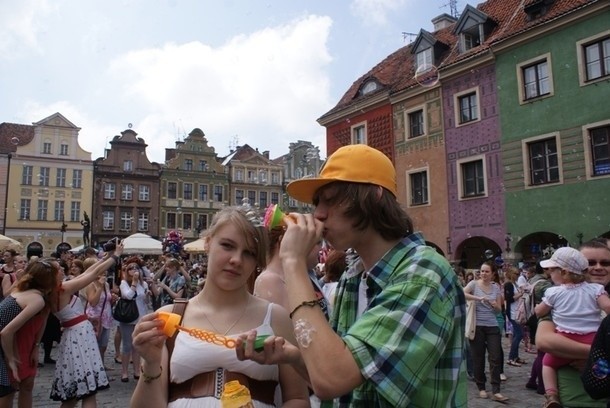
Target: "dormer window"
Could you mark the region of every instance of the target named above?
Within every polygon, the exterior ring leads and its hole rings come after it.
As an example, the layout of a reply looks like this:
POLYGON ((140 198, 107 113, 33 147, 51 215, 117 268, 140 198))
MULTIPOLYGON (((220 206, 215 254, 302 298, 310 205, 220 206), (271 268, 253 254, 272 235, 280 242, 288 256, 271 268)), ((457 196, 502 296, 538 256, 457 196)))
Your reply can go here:
POLYGON ((484 43, 497 24, 492 20, 483 12, 469 5, 468 4, 457 22, 454 31, 455 34, 459 36, 459 47, 461 53, 477 47, 484 43))
POLYGON ((361 90, 362 95, 365 95, 371 93, 375 91, 379 88, 378 83, 373 80, 371 80, 366 83, 363 86, 361 90))

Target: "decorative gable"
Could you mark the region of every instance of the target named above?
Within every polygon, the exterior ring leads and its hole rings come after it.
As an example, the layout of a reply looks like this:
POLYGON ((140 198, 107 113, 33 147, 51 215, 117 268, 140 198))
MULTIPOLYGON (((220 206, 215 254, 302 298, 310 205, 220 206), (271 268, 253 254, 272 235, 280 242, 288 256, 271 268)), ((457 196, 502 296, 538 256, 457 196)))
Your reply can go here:
POLYGON ((483 12, 467 4, 464 11, 457 22, 453 33, 459 36, 459 49, 460 53, 466 52, 483 44, 496 25, 496 23, 483 12))

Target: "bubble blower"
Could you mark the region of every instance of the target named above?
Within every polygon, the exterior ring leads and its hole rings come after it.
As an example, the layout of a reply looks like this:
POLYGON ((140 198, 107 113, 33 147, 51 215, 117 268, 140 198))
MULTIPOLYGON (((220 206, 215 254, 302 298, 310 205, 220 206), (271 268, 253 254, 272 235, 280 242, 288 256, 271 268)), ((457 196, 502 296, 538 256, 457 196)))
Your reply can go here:
POLYGON ((289 218, 296 222, 293 216, 283 213, 279 208, 277 204, 272 204, 267 207, 265 213, 263 223, 264 227, 270 230, 277 227, 286 227, 285 218, 289 218))
MULTIPOLYGON (((201 329, 184 327, 179 324, 182 315, 166 312, 158 312, 159 319, 165 322, 162 331, 168 337, 172 337, 176 332, 178 330, 186 333, 193 337, 206 342, 232 349, 236 348, 236 342, 234 339, 221 335, 217 333, 201 329)), ((268 335, 261 335, 256 337, 254 344, 254 350, 258 352, 263 350, 263 344, 268 335)))

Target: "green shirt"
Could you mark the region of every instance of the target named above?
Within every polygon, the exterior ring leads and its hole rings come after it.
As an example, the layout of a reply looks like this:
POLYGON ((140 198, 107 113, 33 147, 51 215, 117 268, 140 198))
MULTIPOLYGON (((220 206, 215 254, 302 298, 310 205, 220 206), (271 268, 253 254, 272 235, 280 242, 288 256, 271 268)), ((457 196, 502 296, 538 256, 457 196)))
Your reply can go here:
POLYGON ((365 379, 364 383, 347 395, 340 397, 338 407, 467 407, 467 386, 463 360, 465 320, 465 296, 456 275, 447 261, 432 248, 426 246, 421 234, 413 234, 405 238, 386 254, 372 269, 366 277, 368 306, 360 318, 356 316, 360 281, 364 275, 363 265, 359 260, 346 272, 338 285, 332 322, 333 329, 341 336, 352 353, 365 379))

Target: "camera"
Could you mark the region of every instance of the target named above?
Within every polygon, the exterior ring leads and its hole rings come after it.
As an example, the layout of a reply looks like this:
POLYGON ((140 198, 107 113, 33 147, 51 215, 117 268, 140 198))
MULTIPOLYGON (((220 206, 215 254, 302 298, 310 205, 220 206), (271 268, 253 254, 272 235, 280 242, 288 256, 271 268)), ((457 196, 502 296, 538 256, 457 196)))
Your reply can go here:
POLYGON ((114 251, 116 249, 116 245, 117 245, 119 241, 119 237, 115 237, 103 244, 103 250, 106 252, 114 251))

